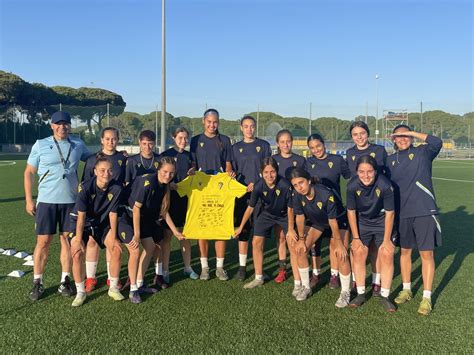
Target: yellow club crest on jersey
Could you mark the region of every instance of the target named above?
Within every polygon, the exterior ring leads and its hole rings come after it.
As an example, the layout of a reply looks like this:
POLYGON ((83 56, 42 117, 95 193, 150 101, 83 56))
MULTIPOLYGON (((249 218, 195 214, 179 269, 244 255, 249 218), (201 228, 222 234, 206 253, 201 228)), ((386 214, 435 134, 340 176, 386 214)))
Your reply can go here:
POLYGON ((277 189, 275 192, 278 197, 280 194, 280 190, 277 189))
POLYGON ((361 194, 361 190, 357 190, 356 192, 357 196, 360 196, 361 194))
POLYGON ((203 147, 204 146, 204 142, 200 142, 200 146, 203 147))
POLYGON ((158 168, 159 163, 158 162, 154 162, 154 165, 157 170, 158 168))
POLYGON ((393 187, 391 186, 390 188, 392 192, 394 191, 393 187))
POLYGON ((394 166, 395 165, 395 161, 392 161, 392 166, 394 166))
POLYGON ((118 160, 119 167, 120 166, 122 166, 123 161, 122 160, 118 160))
POLYGON ((177 157, 174 157, 174 161, 177 162, 177 157))
POLYGON ((222 189, 223 185, 223 182, 219 182, 218 184, 218 188, 221 189, 222 189))
POLYGON ((301 203, 303 207, 305 206, 305 202, 303 200, 301 203))
POLYGON ((322 202, 317 202, 317 205, 320 210, 322 209, 322 202))
POLYGON ((315 166, 315 164, 312 164, 311 167, 313 170, 315 166))
POLYGON ((257 152, 260 152, 261 148, 260 146, 257 146, 256 149, 257 152))
POLYGON ((355 156, 353 154, 352 158, 353 162, 355 160, 355 156))
POLYGON ((111 201, 113 197, 113 195, 114 194, 110 193, 107 195, 108 200, 111 201))
POLYGON ((242 153, 243 152, 243 148, 239 148, 239 152, 242 153))
POLYGON ((410 160, 413 160, 414 156, 413 152, 412 154, 411 152, 408 156, 410 160))
POLYGON ((73 232, 69 233, 68 236, 69 238, 73 238, 74 234, 73 232))
POLYGON ((126 237, 126 233, 125 232, 121 232, 120 237, 121 235, 122 239, 125 239, 126 237))
POLYGON ((145 180, 144 185, 145 187, 149 185, 150 185, 150 181, 149 180, 145 180))
POLYGON ((376 192, 377 197, 380 197, 381 191, 379 188, 376 188, 375 192, 376 192))
POLYGON ((78 186, 78 192, 80 193, 82 190, 82 186, 80 183, 78 186))
POLYGON ((328 199, 329 201, 334 203, 334 198, 331 194, 331 197, 330 195, 328 199))
POLYGON ((296 166, 297 165, 297 161, 293 161, 293 166, 296 166))
POLYGON ((333 166, 333 162, 328 162, 328 165, 331 170, 333 166))
POLYGON ((369 155, 374 158, 375 158, 376 155, 375 152, 371 152, 369 155))
POLYGON ((263 191, 263 195, 266 196, 267 195, 267 191, 263 191))
POLYGON ((96 194, 92 194, 91 197, 92 201, 94 198, 95 200, 96 194))

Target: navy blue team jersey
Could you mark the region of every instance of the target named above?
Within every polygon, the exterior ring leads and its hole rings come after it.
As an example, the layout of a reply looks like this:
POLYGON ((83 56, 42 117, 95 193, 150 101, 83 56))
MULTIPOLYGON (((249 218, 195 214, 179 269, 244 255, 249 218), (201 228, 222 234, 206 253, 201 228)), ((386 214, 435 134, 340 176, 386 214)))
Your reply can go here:
POLYGON ((211 138, 208 137, 203 133, 192 137, 190 145, 190 150, 193 160, 196 164, 197 170, 205 172, 211 170, 222 172, 226 172, 226 162, 232 162, 232 146, 229 137, 221 134, 211 138))
POLYGON ((311 225, 317 229, 322 231, 327 228, 329 228, 329 219, 336 219, 345 216, 345 211, 341 208, 342 204, 334 194, 332 190, 321 184, 315 184, 311 187, 314 188, 315 194, 312 200, 310 200, 306 197, 294 191, 290 205, 293 209, 295 215, 304 215, 311 225))
MULTIPOLYGON (((125 180, 125 171, 127 158, 120 152, 116 151, 113 155, 104 155, 112 162, 113 180, 121 184, 123 184, 125 180)), ((100 151, 95 154, 91 156, 86 160, 82 177, 82 181, 87 180, 95 176, 94 173, 94 169, 97 158, 97 155, 101 153, 100 151)))
POLYGON ((127 159, 126 166, 125 182, 128 184, 132 183, 138 177, 147 174, 152 174, 156 173, 158 169, 159 159, 160 155, 153 152, 153 157, 149 159, 142 157, 140 153, 132 156, 127 159))
POLYGON ((294 153, 292 153, 291 157, 287 158, 282 157, 281 154, 279 154, 273 155, 273 157, 277 163, 279 168, 278 174, 282 177, 287 178, 286 174, 288 170, 289 169, 293 167, 300 167, 304 169, 305 169, 306 164, 306 160, 304 157, 294 153))
POLYGON ((412 146, 408 149, 394 153, 387 158, 387 165, 395 190, 395 196, 396 210, 399 214, 401 218, 406 218, 433 215, 438 213, 432 182, 432 162, 439 153, 442 147, 442 139, 429 135, 426 140, 426 144, 422 144, 416 147, 412 146))
POLYGON ((319 178, 320 182, 327 187, 334 190, 339 198, 341 199, 340 177, 342 176, 346 179, 350 179, 350 172, 346 162, 345 161, 342 156, 331 154, 327 154, 326 158, 322 159, 318 159, 313 156, 307 159, 306 165, 306 169, 310 175, 319 178))
POLYGON ((271 190, 262 178, 254 186, 249 202, 249 206, 253 208, 257 207, 257 202, 260 201, 262 205, 261 212, 265 212, 278 218, 287 216, 288 205, 292 194, 291 186, 287 180, 278 176, 275 185, 271 190))
POLYGON ((175 176, 173 180, 176 184, 183 180, 188 176, 188 171, 192 168, 193 164, 192 157, 191 153, 185 150, 182 152, 180 152, 173 147, 161 153, 160 157, 170 157, 174 159, 176 166, 175 176))
POLYGON ((78 193, 75 205, 71 214, 71 221, 74 226, 74 232, 77 221, 78 211, 82 212, 86 212, 86 227, 96 227, 103 223, 109 224, 109 219, 108 217, 110 212, 117 212, 121 197, 122 185, 112 179, 105 190, 103 190, 98 187, 96 182, 97 178, 93 177, 91 179, 81 182, 78 187, 78 193))
POLYGON ((233 164, 233 168, 237 175, 237 180, 246 185, 257 182, 261 177, 260 171, 261 167, 261 163, 264 158, 271 156, 271 149, 270 145, 267 141, 257 138, 253 142, 245 143, 243 140, 234 144, 232 147, 233 164))
POLYGON ((387 153, 384 147, 380 145, 373 144, 369 144, 368 148, 363 150, 359 150, 356 145, 350 148, 346 152, 346 160, 352 177, 357 176, 356 168, 358 159, 362 156, 369 155, 373 157, 376 160, 378 168, 378 174, 381 175, 381 174, 388 175, 388 170, 386 167, 387 153))
POLYGON ((130 195, 128 198, 128 205, 131 209, 127 209, 128 214, 131 218, 133 215, 132 211, 136 201, 141 204, 140 213, 141 221, 146 224, 157 222, 160 218, 161 205, 163 200, 167 185, 158 183, 157 174, 154 174, 148 174, 137 177, 134 181, 130 191, 130 195))
POLYGON ((349 182, 347 186, 347 209, 356 211, 358 226, 360 231, 375 232, 383 232, 385 229, 385 211, 394 211, 395 205, 393 188, 390 180, 383 175, 377 175, 374 183, 368 186, 361 183, 358 177, 353 177, 349 182))

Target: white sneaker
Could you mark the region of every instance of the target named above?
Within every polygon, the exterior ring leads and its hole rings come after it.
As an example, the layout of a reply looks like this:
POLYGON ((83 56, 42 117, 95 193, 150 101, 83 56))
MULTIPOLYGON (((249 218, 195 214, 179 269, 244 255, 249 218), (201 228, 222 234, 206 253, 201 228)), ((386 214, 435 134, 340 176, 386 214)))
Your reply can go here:
POLYGON ((263 285, 264 283, 264 281, 262 280, 255 279, 250 282, 245 284, 244 287, 246 289, 252 289, 263 285))
POLYGON ((298 301, 303 301, 305 300, 312 295, 312 291, 311 288, 310 288, 303 286, 302 287, 296 297, 297 302, 298 301))
POLYGON ((77 293, 76 296, 71 305, 74 307, 77 307, 82 306, 86 299, 86 293, 77 293))
POLYGON ((350 291, 342 291, 338 299, 335 304, 336 307, 339 308, 343 308, 348 306, 350 301, 350 291))
POLYGON ((292 296, 295 297, 298 295, 301 290, 303 286, 301 285, 295 285, 293 290, 292 292, 292 296))

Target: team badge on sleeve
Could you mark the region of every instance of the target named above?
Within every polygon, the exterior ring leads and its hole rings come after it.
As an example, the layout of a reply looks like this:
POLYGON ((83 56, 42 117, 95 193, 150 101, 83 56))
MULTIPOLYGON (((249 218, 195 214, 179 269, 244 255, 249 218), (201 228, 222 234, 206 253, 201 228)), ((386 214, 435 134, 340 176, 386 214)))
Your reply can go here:
POLYGON ((111 201, 113 197, 113 195, 114 194, 110 193, 107 195, 108 200, 111 201))
POLYGON ((376 192, 377 197, 380 197, 381 191, 379 188, 376 188, 375 192, 376 192))
POLYGON ((369 155, 374 158, 375 158, 376 155, 375 152, 371 152, 369 155))
POLYGON ((320 210, 322 209, 322 202, 317 202, 317 205, 320 210))
POLYGON ((413 152, 412 154, 411 152, 408 156, 410 160, 413 160, 414 156, 413 152))
POLYGON ((328 165, 331 170, 333 166, 333 162, 328 162, 328 165))

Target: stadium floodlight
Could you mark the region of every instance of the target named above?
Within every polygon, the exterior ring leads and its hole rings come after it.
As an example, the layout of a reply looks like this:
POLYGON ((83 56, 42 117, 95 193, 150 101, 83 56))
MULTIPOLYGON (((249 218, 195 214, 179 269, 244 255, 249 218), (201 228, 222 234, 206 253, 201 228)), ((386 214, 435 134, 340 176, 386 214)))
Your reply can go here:
POLYGON ((166 138, 165 129, 166 101, 166 65, 165 58, 166 60, 165 49, 165 0, 162 0, 162 84, 161 107, 161 137, 160 154, 165 150, 165 140, 166 138))
POLYGON ((375 126, 375 134, 376 136, 375 143, 378 144, 378 137, 379 133, 378 126, 378 79, 381 77, 377 74, 375 75, 376 91, 376 107, 375 126))

